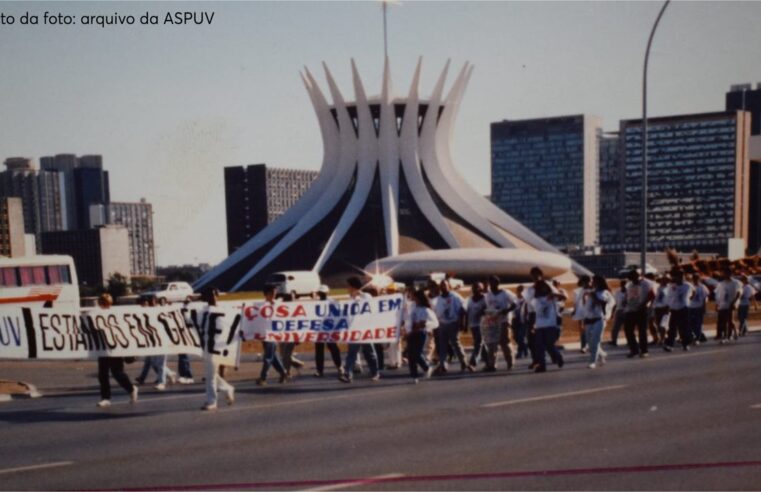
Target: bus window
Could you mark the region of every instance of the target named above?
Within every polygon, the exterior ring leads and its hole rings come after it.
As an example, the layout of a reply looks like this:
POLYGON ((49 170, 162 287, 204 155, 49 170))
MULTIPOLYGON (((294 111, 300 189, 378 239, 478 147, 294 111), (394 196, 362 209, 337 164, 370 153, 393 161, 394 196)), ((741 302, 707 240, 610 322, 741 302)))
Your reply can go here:
POLYGON ((32 266, 33 279, 34 285, 43 285, 47 284, 45 272, 45 266, 32 266))
POLYGON ((7 287, 18 287, 18 280, 15 267, 6 267, 4 268, 0 268, 0 286, 7 287))
POLYGON ((47 274, 49 281, 50 285, 56 285, 61 283, 61 279, 60 270, 58 266, 47 266, 47 274))
POLYGON ((68 265, 63 265, 58 267, 60 271, 62 283, 70 284, 72 283, 71 278, 69 267, 68 265))
POLYGON ((32 267, 19 267, 20 281, 20 286, 27 286, 33 284, 33 280, 32 267))

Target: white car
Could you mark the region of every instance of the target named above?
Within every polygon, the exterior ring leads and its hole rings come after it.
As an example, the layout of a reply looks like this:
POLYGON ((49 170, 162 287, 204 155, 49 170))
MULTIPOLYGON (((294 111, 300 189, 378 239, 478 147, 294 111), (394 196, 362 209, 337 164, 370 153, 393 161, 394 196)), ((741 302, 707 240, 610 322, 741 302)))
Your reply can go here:
POLYGON ((430 274, 422 277, 416 278, 413 283, 414 289, 423 289, 427 287, 429 281, 433 281, 438 284, 444 280, 448 280, 448 283, 451 290, 457 290, 464 287, 464 281, 460 279, 451 277, 447 278, 446 274, 439 272, 434 272, 430 274))
POLYGON ((321 280, 318 273, 313 271, 284 271, 271 274, 265 283, 274 287, 276 296, 281 297, 285 295, 290 295, 294 301, 302 296, 306 296, 315 297, 322 284, 321 280))
POLYGON ((195 295, 192 286, 186 282, 170 282, 159 285, 158 289, 143 293, 141 297, 146 298, 151 297, 155 298, 157 304, 162 305, 173 302, 180 302, 191 301, 195 299, 195 295))

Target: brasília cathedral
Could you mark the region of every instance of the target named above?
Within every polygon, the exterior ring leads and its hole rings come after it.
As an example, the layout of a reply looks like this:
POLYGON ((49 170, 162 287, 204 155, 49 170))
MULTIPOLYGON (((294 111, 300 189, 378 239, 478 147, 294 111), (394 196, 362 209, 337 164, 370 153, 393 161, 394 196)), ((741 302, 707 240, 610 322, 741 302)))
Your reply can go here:
POLYGON ((342 285, 344 276, 360 272, 383 273, 402 281, 431 272, 447 272, 468 280, 498 273, 506 280, 526 280, 531 266, 541 267, 549 277, 584 269, 468 186, 454 167, 449 144, 460 103, 474 67, 465 62, 445 96, 444 88, 450 66, 448 61, 427 100, 419 95, 420 60, 406 98, 394 97, 388 59, 386 57, 380 96, 368 97, 355 64, 351 61, 355 101, 346 101, 328 68, 324 67, 331 104, 307 68, 301 76, 315 111, 322 136, 324 153, 321 170, 313 184, 294 206, 196 282, 195 289, 213 286, 228 292, 260 289, 272 272, 309 269, 318 272, 326 283, 342 285))

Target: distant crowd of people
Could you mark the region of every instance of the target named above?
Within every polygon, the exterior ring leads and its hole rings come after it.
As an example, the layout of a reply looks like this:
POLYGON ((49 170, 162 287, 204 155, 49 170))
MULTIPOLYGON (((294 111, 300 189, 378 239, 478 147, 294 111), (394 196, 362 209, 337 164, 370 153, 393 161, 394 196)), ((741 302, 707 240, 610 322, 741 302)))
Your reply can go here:
MULTIPOLYGON (((451 289, 449 280, 430 281, 424 289, 406 288, 400 341, 386 344, 348 343, 345 356, 335 342, 314 344, 315 377, 325 377, 325 349, 329 352, 340 382, 351 384, 355 375, 362 373, 362 358, 368 367, 371 381, 378 381, 383 371, 407 366, 412 380, 417 384, 420 379, 446 375, 453 363, 462 372, 495 372, 500 351, 509 372, 517 359, 528 359, 528 369, 538 373, 546 372, 550 363, 562 368, 565 360, 559 343, 567 301, 573 304, 571 316, 579 328, 581 353, 588 354, 588 367, 593 370, 606 363, 607 355, 602 342, 606 326, 612 321, 609 344, 617 347, 620 332, 623 327, 630 358, 647 358, 651 346, 660 346, 669 353, 678 345, 685 351, 707 341, 703 328, 707 300, 714 299, 717 312, 716 338, 722 345, 745 334, 750 306, 756 303, 757 289, 741 271, 735 276, 730 268, 725 268, 718 280, 695 273, 687 277, 678 267, 659 277, 632 270, 614 294, 602 276, 581 276, 574 292, 570 296, 558 281, 545 279, 541 268, 531 268, 532 284, 517 286, 515 293, 502 287, 499 276, 490 276, 486 283, 474 282, 466 299, 451 289), (468 355, 460 341, 460 335, 469 331, 474 345, 468 355)), ((133 382, 125 375, 123 358, 99 358, 99 379, 101 387, 101 408, 110 405, 109 371, 134 402, 151 369, 157 373, 156 389, 164 390, 168 380, 185 384, 194 382, 187 356, 179 356, 178 376, 167 367, 166 356, 146 357, 140 376, 133 382)), ((270 368, 278 372, 280 384, 289 382, 305 364, 294 355, 295 343, 266 342, 262 343, 262 364, 257 385, 267 385, 270 368)), ((234 402, 234 387, 224 379, 224 366, 211 356, 205 363, 206 402, 201 410, 216 410, 219 391, 224 393, 229 405, 234 402)), ((349 298, 358 301, 382 294, 395 292, 394 284, 384 290, 365 285, 358 276, 347 279, 349 298)), ((290 302, 289 297, 277 298, 274 287, 264 288, 264 303, 290 302)), ((212 288, 204 293, 203 300, 211 305, 217 305, 218 292, 212 288)), ((100 298, 100 307, 107 308, 112 304, 107 294, 100 298)), ((318 296, 328 300, 329 288, 322 286, 318 296)))

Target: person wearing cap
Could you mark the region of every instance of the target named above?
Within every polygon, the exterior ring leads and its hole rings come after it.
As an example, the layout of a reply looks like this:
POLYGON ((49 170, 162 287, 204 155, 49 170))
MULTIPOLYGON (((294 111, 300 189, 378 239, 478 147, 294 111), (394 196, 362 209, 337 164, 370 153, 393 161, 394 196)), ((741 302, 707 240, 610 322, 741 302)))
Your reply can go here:
MULTIPOLYGON (((124 370, 125 359, 122 357, 98 357, 98 377, 101 399, 96 406, 102 408, 106 408, 111 406, 111 392, 109 372, 119 384, 130 396, 130 403, 135 403, 138 398, 138 387, 132 383, 124 370)), ((104 293, 98 298, 98 305, 100 309, 109 309, 113 304, 113 300, 110 294, 104 293)))
MULTIPOLYGON (((371 372, 371 381, 375 382, 380 379, 380 372, 378 368, 378 362, 373 344, 365 343, 349 343, 345 364, 344 372, 338 377, 341 382, 348 383, 352 382, 354 367, 356 363, 359 352, 362 351, 363 356, 368 364, 371 372)), ((370 293, 362 292, 363 283, 357 276, 353 276, 347 279, 347 283, 350 301, 361 302, 371 299, 370 293)))
MULTIPOLYGON (((333 362, 340 376, 342 374, 341 355, 340 350, 337 344, 330 342, 326 343, 322 342, 318 342, 314 344, 315 350, 315 362, 316 370, 314 376, 317 377, 323 377, 324 373, 324 365, 325 353, 324 355, 326 345, 333 362)), ((328 301, 329 287, 323 284, 318 288, 318 298, 322 301, 328 301)))
MULTIPOLYGON (((277 342, 262 341, 263 355, 262 365, 259 378, 255 381, 258 386, 267 386, 267 377, 270 367, 274 368, 280 376, 280 383, 282 384, 288 381, 288 376, 285 368, 278 354, 277 342)), ((275 287, 272 285, 265 285, 263 292, 265 303, 274 306, 279 302, 275 295, 275 287)))
POLYGON ((674 269, 672 276, 673 280, 668 289, 668 295, 667 302, 670 313, 669 315, 668 334, 664 344, 664 350, 668 352, 672 351, 674 347, 677 331, 684 351, 688 351, 692 338, 689 328, 688 312, 689 300, 693 293, 693 286, 689 283, 684 281, 684 275, 682 271, 678 269, 674 269))

